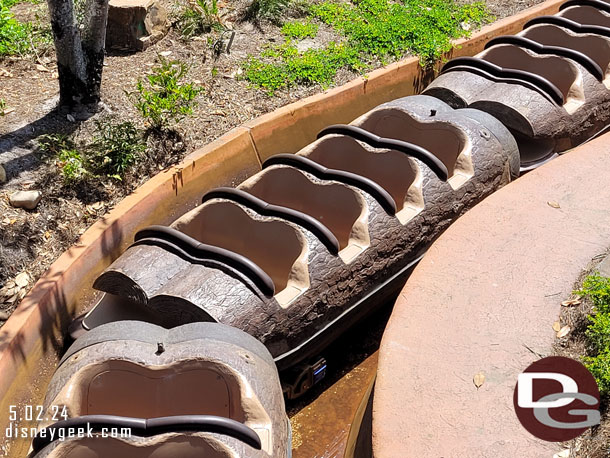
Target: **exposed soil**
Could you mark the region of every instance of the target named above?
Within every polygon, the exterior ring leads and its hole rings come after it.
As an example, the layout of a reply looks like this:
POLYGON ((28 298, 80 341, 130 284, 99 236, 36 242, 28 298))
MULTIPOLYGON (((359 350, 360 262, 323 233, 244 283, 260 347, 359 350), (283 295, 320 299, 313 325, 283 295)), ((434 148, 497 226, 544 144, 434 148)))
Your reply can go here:
MULTIPOLYGON (((228 2, 225 20, 237 31, 229 53, 213 54, 206 36, 185 40, 173 29, 160 41, 143 52, 128 54, 109 52, 105 60, 102 93, 105 109, 94 115, 68 116, 55 110, 58 97, 57 73, 52 49, 38 50, 38 56, 0 60, 0 96, 13 111, 0 118, 0 163, 6 170, 8 182, 0 186, 0 324, 5 320, 34 283, 58 256, 77 240, 85 230, 140 184, 162 169, 176 162, 195 149, 217 138, 232 128, 279 107, 321 91, 318 86, 292 88, 281 90, 271 97, 239 78, 240 63, 250 54, 258 54, 267 43, 281 43, 283 39, 278 26, 264 22, 255 24, 240 20, 247 5, 242 2, 228 2), (90 180, 76 186, 64 184, 56 163, 42 155, 37 140, 42 134, 59 133, 75 133, 77 138, 85 140, 90 137, 95 119, 110 115, 122 120, 130 120, 140 127, 145 127, 144 121, 129 101, 125 91, 134 91, 138 78, 143 78, 157 62, 160 53, 171 59, 177 59, 190 64, 188 78, 205 88, 193 115, 186 118, 177 127, 178 137, 163 148, 150 144, 144 160, 120 182, 113 180, 90 180), (30 212, 9 206, 8 197, 12 192, 25 189, 41 190, 44 195, 36 210, 30 212)), ((540 0, 504 1, 488 0, 487 4, 498 20, 535 4, 540 0)), ((25 3, 14 6, 17 19, 30 21, 44 13, 44 6, 25 3)), ((315 44, 323 44, 336 38, 331 29, 321 24, 315 44)), ((359 75, 343 69, 337 76, 335 84, 340 86, 359 75)), ((180 7, 167 2, 166 7, 175 13, 180 7)))
MULTIPOLYGON (((586 319, 593 311, 593 303, 588 298, 580 298, 580 303, 575 306, 562 307, 559 319, 560 326, 569 326, 571 330, 568 336, 557 340, 554 346, 554 354, 578 360, 587 354, 587 338, 585 332, 590 322, 586 319)), ((610 458, 610 412, 608 399, 602 400, 601 410, 602 414, 602 420, 600 425, 592 428, 581 436, 563 445, 570 450, 569 458, 610 458)), ((582 289, 584 279, 595 271, 600 263, 610 254, 610 249, 604 254, 599 254, 583 271, 573 286, 574 291, 582 289)))

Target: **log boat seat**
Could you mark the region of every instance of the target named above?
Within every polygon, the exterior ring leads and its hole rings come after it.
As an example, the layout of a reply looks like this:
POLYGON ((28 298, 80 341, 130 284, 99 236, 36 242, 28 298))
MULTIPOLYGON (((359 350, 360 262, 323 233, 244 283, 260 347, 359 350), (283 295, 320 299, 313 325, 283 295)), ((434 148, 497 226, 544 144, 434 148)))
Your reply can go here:
POLYGON ((400 284, 440 232, 469 207, 518 175, 519 161, 517 146, 509 131, 490 114, 468 109, 456 110, 432 96, 412 96, 381 105, 352 122, 341 134, 324 130, 316 141, 294 154, 279 154, 266 159, 262 170, 235 188, 218 188, 203 195, 202 204, 171 223, 170 230, 146 232, 95 281, 94 287, 107 294, 80 324, 80 332, 121 317, 122 307, 164 327, 199 321, 213 321, 237 327, 263 341, 282 371, 318 353, 344 330, 374 311, 400 284), (236 253, 259 268, 244 269, 245 261, 233 265, 234 259, 205 259, 199 264, 189 257, 198 243, 236 253), (392 144, 411 145, 415 155, 392 148, 392 144), (351 133, 362 130, 372 133, 354 138, 351 133), (387 140, 371 145, 371 135, 387 140), (273 293, 266 285, 265 278, 273 282, 273 293), (172 230, 184 234, 174 240, 172 230))
POLYGON ((290 431, 283 404, 281 387, 274 361, 264 345, 238 329, 214 323, 193 323, 168 330, 148 323, 135 321, 120 321, 99 326, 75 341, 63 357, 50 383, 44 403, 46 412, 67 412, 68 418, 45 422, 40 426, 50 429, 34 438, 32 456, 66 458, 108 457, 113 450, 116 456, 149 456, 173 458, 172 453, 180 452, 180 456, 198 456, 223 457, 227 456, 278 457, 290 456, 290 431), (95 431, 129 428, 131 434, 127 437, 74 438, 63 442, 51 441, 50 430, 68 430, 88 422, 95 431))
POLYGON ((522 172, 542 164, 564 151, 591 139, 610 124, 610 80, 606 77, 610 56, 610 14, 606 13, 608 3, 593 0, 589 2, 568 2, 555 16, 543 16, 529 21, 517 36, 496 38, 488 43, 485 50, 473 57, 461 57, 450 61, 444 66, 440 76, 425 89, 424 94, 439 98, 455 108, 468 107, 487 112, 501 121, 516 139, 520 150, 522 172))

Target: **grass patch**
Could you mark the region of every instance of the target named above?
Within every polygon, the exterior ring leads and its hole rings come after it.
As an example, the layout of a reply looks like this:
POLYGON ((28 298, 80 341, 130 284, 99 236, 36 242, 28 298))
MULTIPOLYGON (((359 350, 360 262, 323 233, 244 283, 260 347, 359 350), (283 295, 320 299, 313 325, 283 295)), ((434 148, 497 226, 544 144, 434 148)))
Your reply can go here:
POLYGON ((258 58, 251 57, 243 64, 244 78, 257 86, 265 89, 269 95, 273 95, 276 90, 298 84, 310 85, 319 84, 325 88, 331 85, 339 68, 346 67, 357 72, 365 68, 359 57, 358 51, 344 43, 331 42, 325 48, 317 49, 309 49, 301 54, 290 41, 282 45, 271 48, 263 52, 263 56, 275 60, 271 62, 266 62, 258 58))
POLYGON ((610 396, 610 278, 603 277, 598 274, 594 274, 586 277, 583 283, 582 289, 576 292, 578 294, 591 300, 594 306, 594 312, 588 316, 589 324, 586 331, 586 335, 588 342, 587 356, 584 357, 585 364, 595 377, 599 387, 601 396, 607 400, 610 396))
POLYGON ((263 52, 260 57, 249 56, 244 65, 244 78, 272 94, 279 89, 297 84, 319 84, 324 88, 332 83, 338 69, 363 70, 377 60, 384 64, 408 54, 418 55, 423 66, 436 61, 452 48, 452 39, 470 36, 468 31, 494 19, 481 1, 460 6, 452 0, 352 0, 351 4, 327 0, 309 6, 309 19, 304 22, 289 22, 283 26, 282 32, 287 38, 286 43, 263 52), (329 25, 345 39, 341 43, 333 42, 321 49, 309 50, 299 53, 292 43, 292 39, 301 39, 317 35, 317 25, 310 21, 314 18, 329 25))
POLYGON ((294 21, 285 23, 282 27, 281 32, 283 35, 289 38, 297 39, 314 38, 317 34, 319 26, 318 24, 313 23, 309 20, 310 21, 294 21))

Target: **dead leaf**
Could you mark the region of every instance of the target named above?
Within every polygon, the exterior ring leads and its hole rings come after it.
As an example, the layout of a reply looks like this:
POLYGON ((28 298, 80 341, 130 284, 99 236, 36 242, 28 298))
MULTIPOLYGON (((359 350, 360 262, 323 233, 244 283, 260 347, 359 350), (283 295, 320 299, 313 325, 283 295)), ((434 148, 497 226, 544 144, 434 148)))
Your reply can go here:
POLYGON ((570 449, 565 449, 553 455, 553 458, 568 458, 570 455, 570 449))
POLYGON ((574 298, 576 299, 567 300, 562 302, 561 305, 565 307, 568 307, 577 306, 581 304, 581 299, 579 298, 574 298))
POLYGON ((45 72, 50 72, 50 70, 46 67, 45 66, 40 64, 36 64, 36 68, 38 71, 45 72))
POLYGON ((473 381, 477 389, 482 386, 485 381, 485 375, 482 373, 484 372, 479 372, 473 377, 473 381))
POLYGON ((13 77, 13 74, 7 70, 2 68, 0 68, 0 76, 5 77, 9 77, 7 78, 13 77))
POLYGON ((23 288, 27 286, 30 280, 30 278, 27 272, 22 272, 14 279, 15 283, 20 287, 23 288))
POLYGON ((172 51, 163 51, 158 54, 164 57, 167 57, 172 54, 172 51))
POLYGON ((560 207, 559 203, 558 203, 554 201, 548 201, 547 204, 552 207, 557 209, 561 208, 560 207))
POLYGON ((18 294, 15 294, 14 296, 7 300, 6 299, 6 303, 12 304, 12 303, 16 302, 16 301, 18 298, 18 294))
POLYGON ((557 333, 557 338, 562 338, 568 335, 571 330, 570 326, 566 325, 565 324, 557 333))
POLYGON ((9 114, 15 111, 15 108, 11 107, 9 107, 2 109, 0 112, 0 114, 5 115, 9 114))
POLYGON ((559 321, 555 321, 557 322, 554 322, 552 327, 555 332, 559 332, 561 328, 561 325, 559 321))

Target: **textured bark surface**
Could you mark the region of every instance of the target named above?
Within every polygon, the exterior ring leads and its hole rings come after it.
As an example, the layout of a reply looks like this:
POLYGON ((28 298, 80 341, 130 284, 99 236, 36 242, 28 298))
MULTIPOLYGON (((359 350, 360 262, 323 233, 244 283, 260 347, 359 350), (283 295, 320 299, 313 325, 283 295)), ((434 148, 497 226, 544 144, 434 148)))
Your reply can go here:
MULTIPOLYGON (((424 209, 403 226, 394 215, 387 214, 372 196, 355 187, 347 186, 362 196, 368 206, 368 227, 370 246, 348 264, 330 253, 311 232, 284 220, 306 236, 310 286, 289 306, 281 307, 275 299, 264 298, 237 273, 230 275, 217 269, 199 265, 190 265, 173 254, 154 247, 132 247, 110 267, 101 277, 116 278, 115 282, 97 281, 96 288, 135 299, 156 308, 159 314, 208 315, 217 321, 239 328, 256 337, 277 357, 301 344, 377 286, 405 267, 418 256, 462 213, 518 175, 519 158, 515 142, 505 128, 494 118, 484 113, 473 114, 471 110, 454 110, 437 100, 426 97, 412 97, 395 101, 380 107, 384 109, 390 106, 424 123, 431 122, 457 129, 465 135, 471 148, 474 176, 457 189, 438 179, 432 171, 419 161, 412 159, 422 173, 424 209), (435 110, 435 116, 431 119, 431 110, 435 110)), ((250 218, 266 221, 278 219, 263 217, 244 207, 250 218)), ((377 150, 363 144, 372 154, 384 154, 384 150, 377 150)), ((309 179, 315 182, 321 181, 307 173, 309 179)))
POLYGON ((168 30, 168 13, 158 0, 112 0, 109 4, 106 43, 107 48, 131 51, 141 51, 163 38, 168 30))
MULTIPOLYGON (((220 373, 229 370, 237 372, 250 387, 252 393, 247 395, 259 402, 269 418, 273 446, 272 453, 257 451, 240 441, 220 434, 204 433, 169 433, 147 438, 132 437, 128 439, 121 439, 127 446, 140 447, 149 447, 176 437, 186 441, 188 437, 210 438, 212 443, 219 442, 227 446, 240 456, 265 457, 285 457, 290 449, 289 426, 284 407, 282 392, 276 367, 270 355, 260 343, 240 331, 209 323, 198 323, 168 330, 146 323, 132 321, 114 323, 103 326, 85 336, 87 346, 78 349, 61 363, 50 383, 45 400, 45 411, 49 410, 64 387, 80 373, 100 363, 108 361, 125 361, 154 370, 170 367, 178 374, 182 364, 188 363, 192 366, 194 361, 211 363, 220 373), (164 352, 158 353, 158 342, 164 343, 164 352)), ((77 440, 63 442, 55 442, 35 456, 40 457, 61 456, 60 452, 76 444, 77 440)), ((247 409, 246 401, 242 400, 246 418, 238 420, 255 429, 261 425, 252 424, 247 409)), ((209 396, 204 387, 199 393, 192 393, 193 398, 209 396)), ((73 346, 78 346, 81 342, 77 341, 73 346)))
POLYGON ((79 105, 95 105, 99 103, 104 56, 104 48, 108 10, 108 0, 87 0, 85 7, 85 16, 82 34, 79 29, 79 25, 76 21, 73 0, 48 0, 49 12, 56 50, 60 91, 60 105, 71 107, 79 105))

